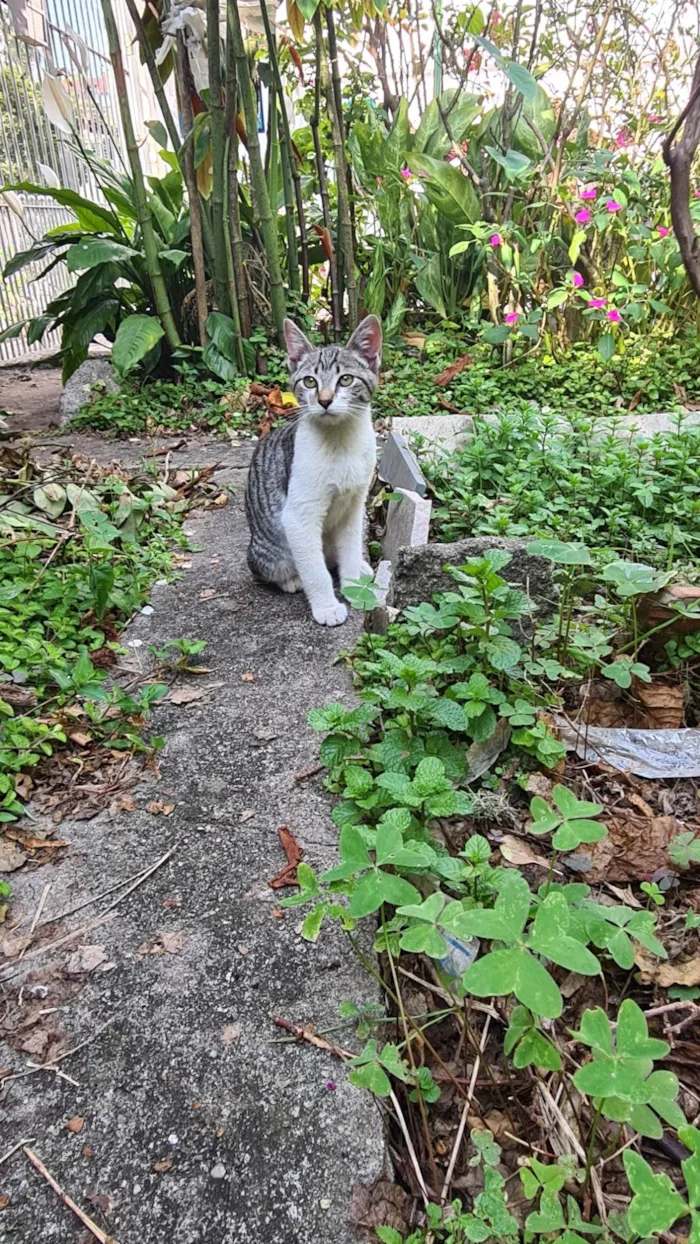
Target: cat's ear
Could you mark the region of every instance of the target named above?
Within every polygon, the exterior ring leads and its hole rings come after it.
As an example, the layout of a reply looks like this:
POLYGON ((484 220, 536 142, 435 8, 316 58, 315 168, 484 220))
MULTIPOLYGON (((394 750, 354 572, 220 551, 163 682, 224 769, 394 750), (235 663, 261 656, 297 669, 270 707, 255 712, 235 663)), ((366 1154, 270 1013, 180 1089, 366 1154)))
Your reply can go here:
POLYGON ((378 374, 382 348, 382 330, 380 320, 375 315, 368 315, 361 322, 349 340, 346 348, 360 357, 374 373, 378 374))
POLYGON ((305 356, 314 348, 300 329, 287 317, 284 321, 284 335, 287 348, 289 369, 293 372, 305 356))

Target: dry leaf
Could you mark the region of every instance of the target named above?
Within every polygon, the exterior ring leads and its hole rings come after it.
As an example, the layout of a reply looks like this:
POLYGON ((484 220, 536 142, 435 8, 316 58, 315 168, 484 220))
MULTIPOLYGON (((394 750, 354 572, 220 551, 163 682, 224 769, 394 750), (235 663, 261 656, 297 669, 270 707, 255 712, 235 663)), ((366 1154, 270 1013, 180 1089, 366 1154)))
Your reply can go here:
POLYGON ((242 681, 251 683, 256 680, 256 675, 251 672, 245 672, 241 677, 242 681))
POLYGON ((297 867, 303 856, 303 851, 292 834, 286 826, 280 826, 277 831, 288 862, 278 872, 273 879, 268 882, 269 887, 274 889, 289 886, 297 885, 297 867))
POLYGON ((174 1156, 171 1152, 163 1159, 156 1161, 153 1166, 153 1170, 159 1173, 163 1173, 168 1171, 172 1168, 174 1160, 174 1156))
POLYGON ((559 986, 562 996, 568 999, 574 995, 590 978, 575 972, 568 972, 566 976, 559 986))
POLYGON ((539 796, 546 799, 550 799, 553 786, 552 781, 543 774, 534 772, 530 774, 525 788, 528 794, 535 796, 539 796))
POLYGON ((103 945, 80 946, 70 957, 66 965, 66 972, 70 975, 78 975, 91 972, 101 964, 107 961, 108 956, 103 945))
POLYGON ((635 943, 635 960, 641 971, 641 979, 643 983, 655 983, 664 988, 676 985, 688 987, 695 987, 700 986, 700 954, 684 963, 659 961, 635 943))
POLYGON ((41 1056, 45 1051, 50 1039, 50 1033, 39 1029, 24 1039, 19 1043, 19 1048, 24 1052, 37 1057, 41 1056))
POLYGON ((657 682, 647 684, 641 683, 635 688, 637 697, 644 707, 644 726, 653 729, 677 729, 685 725, 685 711, 683 689, 677 685, 670 685, 657 682))
POLYGON ((592 869, 586 873, 586 883, 636 881, 648 879, 659 870, 671 866, 667 848, 672 839, 686 828, 676 817, 660 816, 650 818, 631 815, 621 812, 610 815, 603 812, 602 818, 608 829, 608 836, 586 850, 592 862, 592 869))
POLYGON ((199 598, 203 600, 213 598, 216 594, 216 589, 212 588, 203 588, 199 594, 199 598))
POLYGON ((192 687, 186 686, 177 689, 170 694, 169 699, 170 702, 177 705, 185 705, 202 699, 205 694, 205 690, 192 687))
POLYGON ((69 738, 80 746, 87 746, 92 740, 92 735, 86 732, 75 731, 70 733, 69 738))
MULTIPOLYGON (((505 834, 498 846, 501 853, 505 860, 514 865, 519 866, 533 865, 548 869, 550 865, 550 859, 535 851, 524 841, 510 834, 505 834)), ((554 871, 561 873, 561 869, 555 867, 554 871)))
POLYGON ((168 910, 175 909, 180 909, 182 902, 180 895, 174 895, 165 898, 163 901, 163 907, 168 910))
POLYGON ((110 1199, 106 1194, 100 1192, 94 1188, 88 1188, 85 1194, 87 1200, 93 1205, 100 1209, 104 1214, 110 1214, 112 1207, 110 1199))
POLYGON ((160 814, 167 816, 171 815, 175 808, 175 804, 171 803, 165 803, 160 800, 153 800, 146 805, 146 810, 150 813, 155 815, 160 814))
POLYGON ((401 334, 401 338, 409 347, 422 350, 425 344, 427 334, 419 332, 410 331, 401 334))
POLYGON ((80 1116, 74 1116, 66 1122, 66 1128, 71 1132, 75 1134, 79 1133, 82 1129, 84 1125, 84 1118, 80 1116))
POLYGON ((92 1159, 95 1155, 95 1150, 89 1145, 84 1145, 81 1151, 81 1156, 85 1159, 92 1159))
POLYGON ((184 931, 164 931, 159 933, 159 937, 164 950, 167 954, 175 954, 181 952, 185 943, 185 935, 184 931))
POLYGON ((249 820, 255 816, 255 811, 252 809, 247 809, 242 811, 239 817, 239 822, 245 822, 249 820))
POLYGON ((5 1209, 9 1203, 9 1197, 4 1194, 0 1194, 0 1211, 5 1209))
POLYGON ((224 1027, 221 1036, 222 1043, 227 1046, 230 1045, 237 1040, 241 1033, 241 1024, 231 1024, 224 1027))
POLYGON ((26 862, 26 856, 20 851, 15 843, 2 839, 0 842, 0 873, 6 873, 14 871, 21 867, 26 862))
POLYGON ((472 359, 467 355, 463 355, 437 375, 434 379, 435 384, 443 387, 448 385, 459 374, 472 364, 472 359))
POLYGON ((0 945, 0 948, 6 958, 13 958, 25 950, 30 943, 31 939, 31 935, 27 933, 23 935, 14 937, 6 937, 0 945))
POLYGON ((285 918, 285 912, 279 907, 276 906, 271 909, 271 913, 275 919, 281 920, 285 918))
POLYGON ((237 944, 237 950, 241 955, 246 956, 249 954, 249 947, 244 944, 237 944))

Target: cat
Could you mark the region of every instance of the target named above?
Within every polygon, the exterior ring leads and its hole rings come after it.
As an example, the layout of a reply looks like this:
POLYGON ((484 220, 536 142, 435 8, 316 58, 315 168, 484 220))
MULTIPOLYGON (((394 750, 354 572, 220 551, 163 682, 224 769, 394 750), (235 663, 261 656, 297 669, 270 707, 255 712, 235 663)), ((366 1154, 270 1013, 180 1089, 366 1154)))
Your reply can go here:
POLYGON ((251 533, 247 564, 256 577, 287 592, 305 591, 314 620, 320 625, 337 626, 347 620, 347 605, 337 600, 330 571, 337 569, 341 584, 372 572, 363 555, 365 501, 375 467, 376 444, 371 415, 371 398, 377 385, 382 345, 382 326, 376 316, 366 316, 344 346, 315 347, 290 319, 284 321, 291 389, 300 405, 297 417, 273 430, 255 449, 246 490, 246 511, 251 533))

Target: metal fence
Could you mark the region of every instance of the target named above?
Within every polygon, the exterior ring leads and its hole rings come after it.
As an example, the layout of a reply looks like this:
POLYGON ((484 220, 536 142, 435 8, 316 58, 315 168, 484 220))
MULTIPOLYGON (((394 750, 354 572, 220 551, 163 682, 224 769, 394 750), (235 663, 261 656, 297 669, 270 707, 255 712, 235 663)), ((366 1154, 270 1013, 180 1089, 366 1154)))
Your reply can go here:
MULTIPOLYGON (((46 118, 42 102, 42 81, 46 71, 57 77, 72 100, 76 131, 82 146, 117 167, 126 167, 125 148, 101 8, 97 0, 8 0, 0 0, 0 186, 26 181, 41 185, 51 185, 51 170, 62 186, 99 201, 100 190, 72 136, 60 132, 46 118)), ((31 264, 10 278, 0 281, 0 332, 22 319, 40 314, 48 301, 75 281, 61 263, 41 278, 42 264, 31 264)), ((49 229, 74 218, 70 212, 46 197, 20 192, 22 218, 0 198, 0 268, 19 251, 27 249, 49 229)), ((145 120, 160 116, 148 76, 142 69, 124 0, 117 0, 114 6, 122 44, 131 109, 138 139, 146 137, 145 120)), ((0 360, 13 359, 59 347, 58 333, 46 333, 39 344, 29 347, 24 334, 0 344, 0 360)), ((146 142, 143 151, 147 172, 156 172, 160 163, 152 144, 146 142)))

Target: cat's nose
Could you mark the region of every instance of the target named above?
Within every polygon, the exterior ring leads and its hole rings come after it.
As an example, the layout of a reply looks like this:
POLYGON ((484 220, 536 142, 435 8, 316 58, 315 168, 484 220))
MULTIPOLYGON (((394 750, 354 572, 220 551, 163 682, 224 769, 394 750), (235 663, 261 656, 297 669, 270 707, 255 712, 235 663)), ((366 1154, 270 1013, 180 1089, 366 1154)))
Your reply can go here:
POLYGON ((318 403, 326 410, 329 408, 333 400, 334 394, 329 390, 321 389, 318 394, 318 403))

